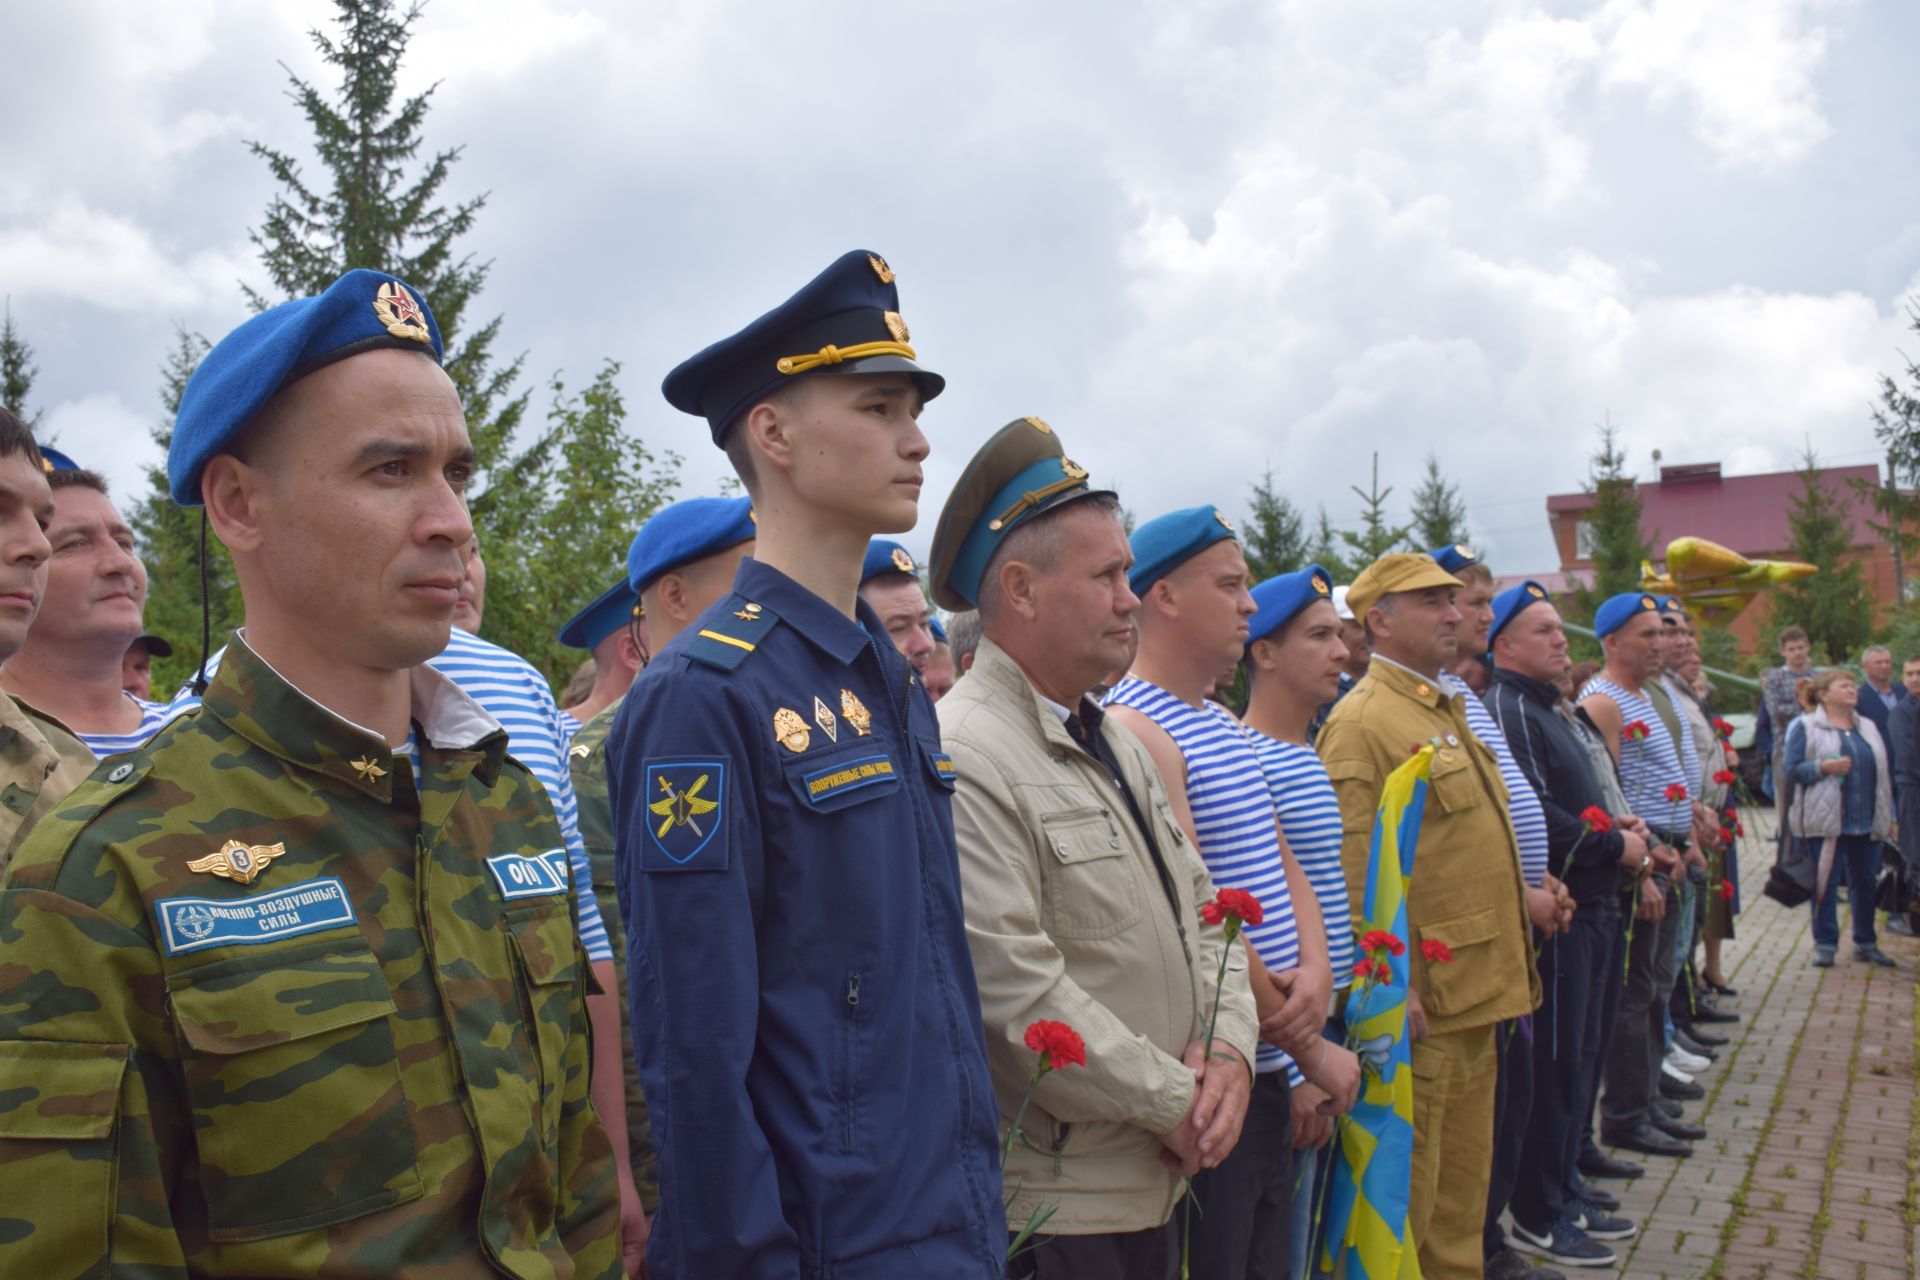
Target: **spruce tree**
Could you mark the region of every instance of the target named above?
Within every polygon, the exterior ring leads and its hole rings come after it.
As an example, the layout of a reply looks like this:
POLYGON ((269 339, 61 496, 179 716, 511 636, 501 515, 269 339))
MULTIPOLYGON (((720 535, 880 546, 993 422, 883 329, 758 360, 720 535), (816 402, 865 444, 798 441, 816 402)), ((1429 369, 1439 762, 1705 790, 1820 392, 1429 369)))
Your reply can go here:
MULTIPOLYGON (((1868 521, 1873 532, 1891 545, 1902 580, 1902 589, 1920 573, 1920 487, 1920 363, 1905 358, 1905 385, 1891 376, 1880 377, 1880 403, 1872 410, 1876 436, 1888 457, 1888 484, 1867 486, 1877 519, 1868 521)), ((1909 327, 1920 334, 1920 298, 1908 302, 1909 327)), ((1908 604, 1902 598, 1897 607, 1904 611, 1908 604)))
POLYGON ((1457 485, 1447 479, 1434 453, 1430 451, 1426 457, 1422 481, 1414 491, 1411 515, 1414 538, 1408 549, 1420 551, 1451 544, 1462 544, 1468 542, 1467 513, 1457 485))
POLYGON ((1370 486, 1366 491, 1354 486, 1349 486, 1362 502, 1362 528, 1359 532, 1341 531, 1340 535, 1358 569, 1363 570, 1381 557, 1401 547, 1411 531, 1411 525, 1393 525, 1387 518, 1385 510, 1386 501, 1393 491, 1392 486, 1381 489, 1378 477, 1378 455, 1376 451, 1372 456, 1370 486))
POLYGON ((1793 559, 1817 566, 1819 572, 1808 578, 1773 588, 1770 603, 1772 630, 1795 624, 1806 630, 1818 661, 1823 650, 1827 663, 1854 662, 1871 629, 1871 604, 1858 560, 1847 556, 1853 542, 1848 506, 1839 489, 1824 478, 1811 444, 1805 447, 1798 473, 1802 490, 1789 501, 1787 513, 1793 559))
POLYGON ((0 407, 11 412, 30 428, 36 425, 40 416, 38 411, 29 411, 27 404, 38 370, 33 361, 33 350, 20 332, 11 312, 10 298, 5 305, 4 318, 0 320, 0 407))
POLYGON ((1325 568, 1337 583, 1349 583, 1355 571, 1347 562, 1341 550, 1343 539, 1352 536, 1342 531, 1336 531, 1331 524, 1325 505, 1321 504, 1318 508, 1314 531, 1309 543, 1308 560, 1325 568))
POLYGON ((1255 582, 1300 569, 1307 561, 1307 541, 1304 520, 1300 512, 1288 498, 1275 489, 1273 471, 1269 463, 1261 480, 1252 485, 1251 513, 1242 531, 1242 544, 1255 582))
POLYGON ((1594 499, 1585 516, 1593 568, 1591 583, 1574 591, 1574 610, 1580 621, 1590 621, 1599 605, 1611 596, 1640 588, 1643 566, 1650 554, 1650 543, 1641 531, 1641 499, 1619 443, 1617 430, 1608 420, 1599 427, 1600 447, 1590 458, 1588 492, 1594 499))

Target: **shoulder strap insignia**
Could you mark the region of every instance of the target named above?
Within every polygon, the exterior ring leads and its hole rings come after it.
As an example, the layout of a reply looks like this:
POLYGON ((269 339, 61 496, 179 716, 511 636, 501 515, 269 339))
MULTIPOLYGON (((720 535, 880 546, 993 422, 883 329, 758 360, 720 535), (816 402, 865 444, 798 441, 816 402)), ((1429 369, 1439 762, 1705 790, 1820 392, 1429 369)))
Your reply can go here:
POLYGON ((734 592, 704 616, 699 631, 687 642, 686 653, 690 659, 719 670, 731 671, 744 662, 779 622, 778 615, 771 610, 734 592))

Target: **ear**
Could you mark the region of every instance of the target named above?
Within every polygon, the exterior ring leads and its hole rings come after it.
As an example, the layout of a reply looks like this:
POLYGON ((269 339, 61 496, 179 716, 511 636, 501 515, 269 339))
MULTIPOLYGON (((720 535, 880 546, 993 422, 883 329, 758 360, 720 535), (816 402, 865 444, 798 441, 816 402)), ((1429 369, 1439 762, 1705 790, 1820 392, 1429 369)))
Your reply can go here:
POLYGON ((265 482, 262 475, 233 455, 221 453, 209 460, 202 471, 201 484, 204 507, 214 533, 231 552, 243 553, 256 551, 264 540, 263 514, 265 482))
POLYGON ((623 627, 619 635, 616 651, 623 665, 639 668, 642 664, 642 653, 634 635, 634 627, 629 625, 623 627))
POLYGON ((999 584, 1003 603, 1029 622, 1036 617, 1039 609, 1037 578, 1029 564, 1016 560, 1010 560, 1000 567, 999 584))
POLYGON ((754 406, 736 429, 744 433, 748 449, 757 471, 767 468, 786 474, 792 471, 796 451, 792 430, 796 414, 784 398, 763 400, 754 406))
POLYGON ((654 589, 658 597, 658 606, 676 621, 684 624, 690 621, 687 608, 686 580, 677 572, 669 572, 660 579, 654 589))
POLYGON ((1149 587, 1148 594, 1143 604, 1150 603, 1161 613, 1171 618, 1178 618, 1178 607, 1175 590, 1169 576, 1162 576, 1149 587))
POLYGON ((1249 645, 1248 654, 1251 667, 1256 670, 1265 671, 1278 669, 1278 648, 1269 638, 1263 637, 1249 645))

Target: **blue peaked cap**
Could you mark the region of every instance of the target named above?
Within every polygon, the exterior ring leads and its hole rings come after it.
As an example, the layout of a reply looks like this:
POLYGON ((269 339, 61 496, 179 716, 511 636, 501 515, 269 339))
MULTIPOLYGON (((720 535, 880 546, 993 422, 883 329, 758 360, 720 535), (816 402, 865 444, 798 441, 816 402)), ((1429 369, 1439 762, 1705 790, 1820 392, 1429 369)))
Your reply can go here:
POLYGON ((1493 614, 1486 643, 1487 653, 1492 653, 1495 640, 1502 630, 1527 608, 1537 603, 1550 603, 1549 593, 1538 583, 1528 579, 1497 594, 1491 602, 1493 614))
POLYGON ((1460 544, 1448 544, 1430 549, 1425 553, 1449 574, 1456 574, 1463 568, 1480 562, 1478 556, 1469 548, 1460 544))
POLYGON ((570 619, 558 635, 562 643, 575 648, 590 649, 637 614, 640 595, 662 576, 680 567, 755 538, 756 532, 749 497, 704 497, 678 501, 652 514, 635 536, 629 548, 626 575, 570 619))
POLYGON ((716 446, 736 419, 772 391, 804 375, 905 373, 914 379, 924 404, 944 389, 944 378, 918 366, 907 325, 900 315, 894 272, 881 256, 864 250, 853 250, 840 257, 794 295, 735 334, 710 345, 673 369, 662 383, 662 394, 675 409, 707 419, 716 446))
POLYGON ((889 573, 899 573, 917 577, 920 566, 902 544, 896 541, 875 538, 871 541, 863 560, 860 581, 862 585, 873 578, 889 573))
POLYGON ((1312 564, 1298 571, 1277 575, 1258 584, 1250 590, 1257 610, 1249 621, 1248 645, 1271 634, 1284 626, 1307 606, 1318 600, 1331 602, 1332 582, 1330 573, 1319 564, 1312 564))
POLYGON ((170 492, 175 501, 188 507, 201 504, 200 476, 205 463, 229 444, 278 391, 307 374, 362 352, 384 348, 421 351, 440 363, 443 357, 442 335, 425 300, 412 286, 387 273, 357 268, 345 274, 317 296, 288 301, 252 317, 224 337, 201 361, 184 391, 175 420, 167 466, 170 492))
POLYGON ((1154 583, 1190 558, 1217 542, 1237 538, 1237 530, 1215 506, 1204 505, 1179 510, 1156 518, 1137 528, 1130 540, 1135 563, 1129 573, 1129 586, 1135 595, 1143 596, 1154 583))
POLYGON ((1616 631, 1637 614, 1645 612, 1659 613, 1659 604, 1655 596, 1644 592, 1628 592, 1611 597, 1600 605, 1595 614, 1594 629, 1597 638, 1602 638, 1616 631))

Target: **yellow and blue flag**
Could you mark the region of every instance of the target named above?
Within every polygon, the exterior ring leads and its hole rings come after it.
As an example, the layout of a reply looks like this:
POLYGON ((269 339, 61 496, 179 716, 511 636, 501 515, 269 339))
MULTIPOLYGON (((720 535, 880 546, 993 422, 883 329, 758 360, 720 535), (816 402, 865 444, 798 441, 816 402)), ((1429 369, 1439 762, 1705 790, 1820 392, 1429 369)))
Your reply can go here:
MULTIPOLYGON (((1411 960, 1410 948, 1388 959, 1391 975, 1348 1001, 1348 1041, 1358 1047, 1366 1067, 1361 1095, 1339 1128, 1320 1261, 1323 1271, 1342 1263, 1348 1280, 1420 1280, 1416 1246, 1407 1233, 1413 1139, 1413 1077, 1406 1031, 1406 1006, 1411 960)), ((1405 903, 1431 772, 1433 748, 1427 745, 1387 777, 1374 825, 1361 932, 1384 930, 1404 941, 1409 938, 1405 903)))

